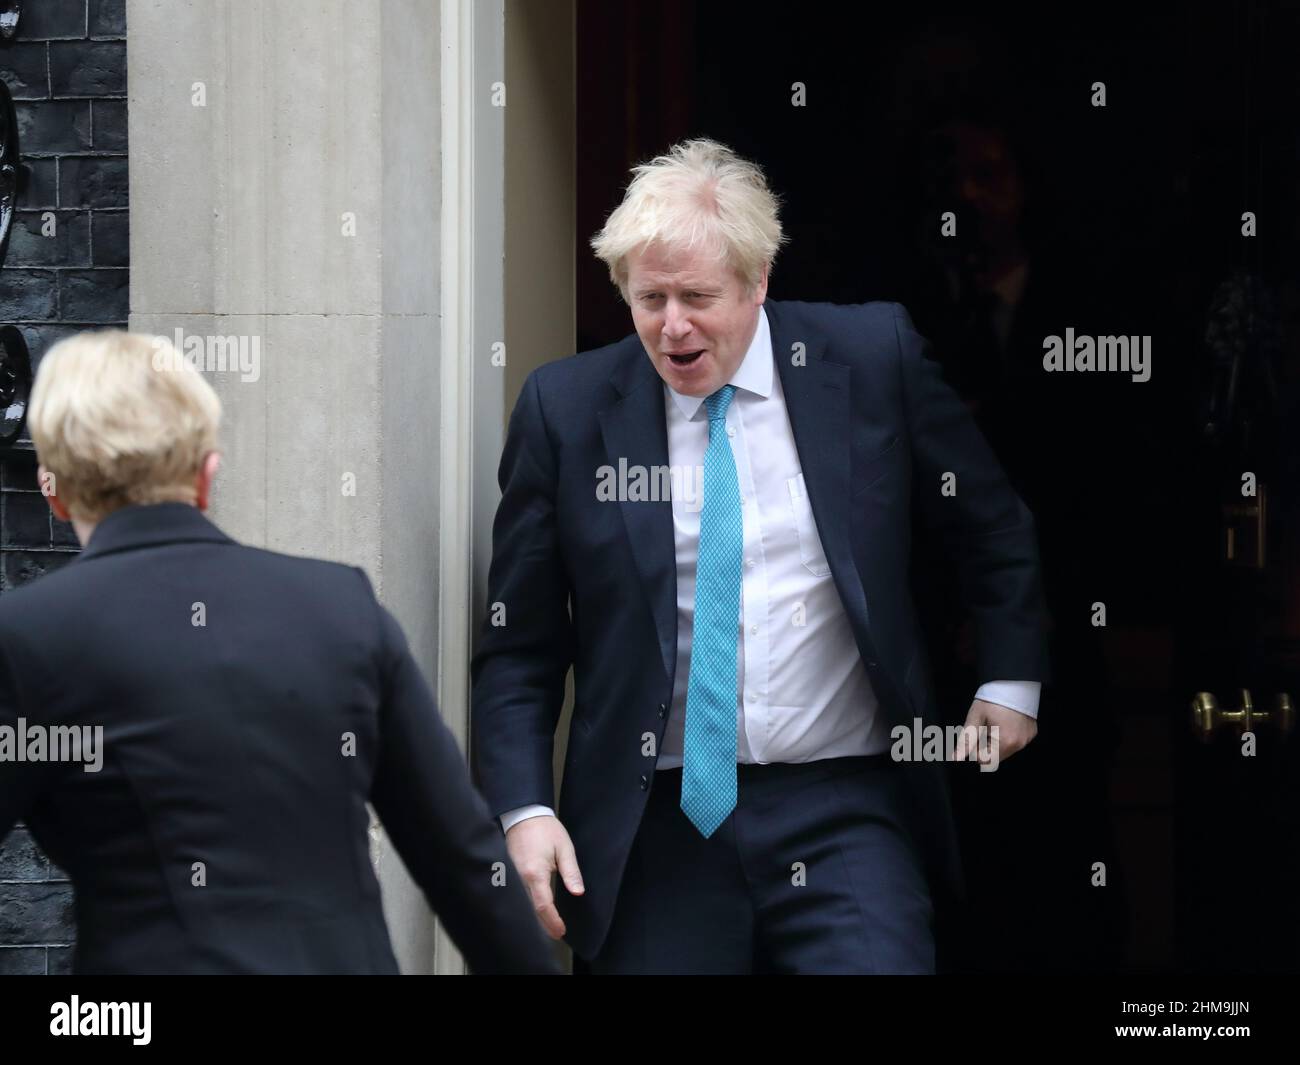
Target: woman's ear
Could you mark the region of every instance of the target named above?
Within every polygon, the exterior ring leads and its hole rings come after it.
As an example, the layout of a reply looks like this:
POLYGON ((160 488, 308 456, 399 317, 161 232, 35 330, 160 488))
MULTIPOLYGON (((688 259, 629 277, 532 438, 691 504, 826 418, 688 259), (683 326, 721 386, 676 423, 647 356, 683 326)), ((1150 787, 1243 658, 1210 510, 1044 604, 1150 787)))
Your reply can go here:
POLYGON ((220 465, 221 454, 217 451, 211 451, 205 455, 196 479, 196 506, 201 512, 207 510, 209 502, 212 484, 220 465))
POLYGON ((43 465, 38 464, 38 482, 52 512, 57 519, 64 522, 71 522, 71 516, 63 502, 57 495, 54 475, 45 469, 43 465))

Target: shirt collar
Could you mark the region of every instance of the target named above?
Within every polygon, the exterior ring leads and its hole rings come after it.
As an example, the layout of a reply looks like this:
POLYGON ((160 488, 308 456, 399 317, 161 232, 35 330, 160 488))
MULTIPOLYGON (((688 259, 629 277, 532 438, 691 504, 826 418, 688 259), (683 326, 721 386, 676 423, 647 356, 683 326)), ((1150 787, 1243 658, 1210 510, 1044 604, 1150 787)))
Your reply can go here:
MULTIPOLYGON (((770 329, 765 309, 760 305, 757 326, 751 343, 740 365, 728 383, 766 399, 773 390, 774 364, 770 329)), ((693 419, 706 397, 682 395, 665 382, 664 386, 671 395, 682 415, 688 420, 693 419)))

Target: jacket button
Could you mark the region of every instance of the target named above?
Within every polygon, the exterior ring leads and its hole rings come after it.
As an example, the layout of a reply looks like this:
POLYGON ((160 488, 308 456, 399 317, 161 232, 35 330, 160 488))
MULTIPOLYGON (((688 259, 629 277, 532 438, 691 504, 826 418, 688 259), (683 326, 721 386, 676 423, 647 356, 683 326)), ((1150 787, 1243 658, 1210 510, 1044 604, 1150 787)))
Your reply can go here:
POLYGON ((642 790, 646 790, 648 787, 648 776, 643 774, 640 778, 640 785, 642 790))
POLYGON ((664 717, 666 713, 666 705, 662 703, 658 705, 658 714, 660 718, 664 717))
POLYGON ((873 669, 878 668, 878 661, 872 660, 866 663, 868 668, 873 669))

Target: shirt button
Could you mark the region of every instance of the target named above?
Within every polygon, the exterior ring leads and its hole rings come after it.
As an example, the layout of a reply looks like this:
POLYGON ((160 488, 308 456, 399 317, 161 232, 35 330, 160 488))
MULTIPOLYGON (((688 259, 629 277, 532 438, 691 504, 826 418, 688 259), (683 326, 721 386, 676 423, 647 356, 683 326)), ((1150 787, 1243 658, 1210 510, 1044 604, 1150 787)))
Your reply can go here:
POLYGON ((755 560, 751 558, 745 560, 745 564, 747 568, 752 569, 755 565, 755 560))
POLYGON ((727 429, 727 435, 732 438, 736 435, 736 431, 734 427, 728 426, 727 429))
POLYGON ((746 694, 747 701, 752 702, 756 701, 756 695, 752 691, 746 694))
POLYGON ((752 625, 750 629, 751 634, 757 634, 760 628, 756 625, 752 625))

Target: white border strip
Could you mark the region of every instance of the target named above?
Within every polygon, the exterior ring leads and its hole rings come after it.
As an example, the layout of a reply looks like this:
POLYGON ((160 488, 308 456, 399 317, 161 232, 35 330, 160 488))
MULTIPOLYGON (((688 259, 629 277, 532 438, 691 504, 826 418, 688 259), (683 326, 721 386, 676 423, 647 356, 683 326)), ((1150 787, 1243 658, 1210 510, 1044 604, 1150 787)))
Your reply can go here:
MULTIPOLYGON (((438 555, 439 575, 437 693, 444 720, 465 747, 468 741, 472 607, 470 561, 472 548, 474 366, 472 360, 474 252, 474 184, 472 179, 474 116, 473 84, 474 54, 472 0, 440 0, 442 198, 441 202, 440 283, 442 318, 440 336, 440 435, 438 555)), ((464 973, 464 964, 441 923, 435 939, 434 971, 441 974, 464 973)))

